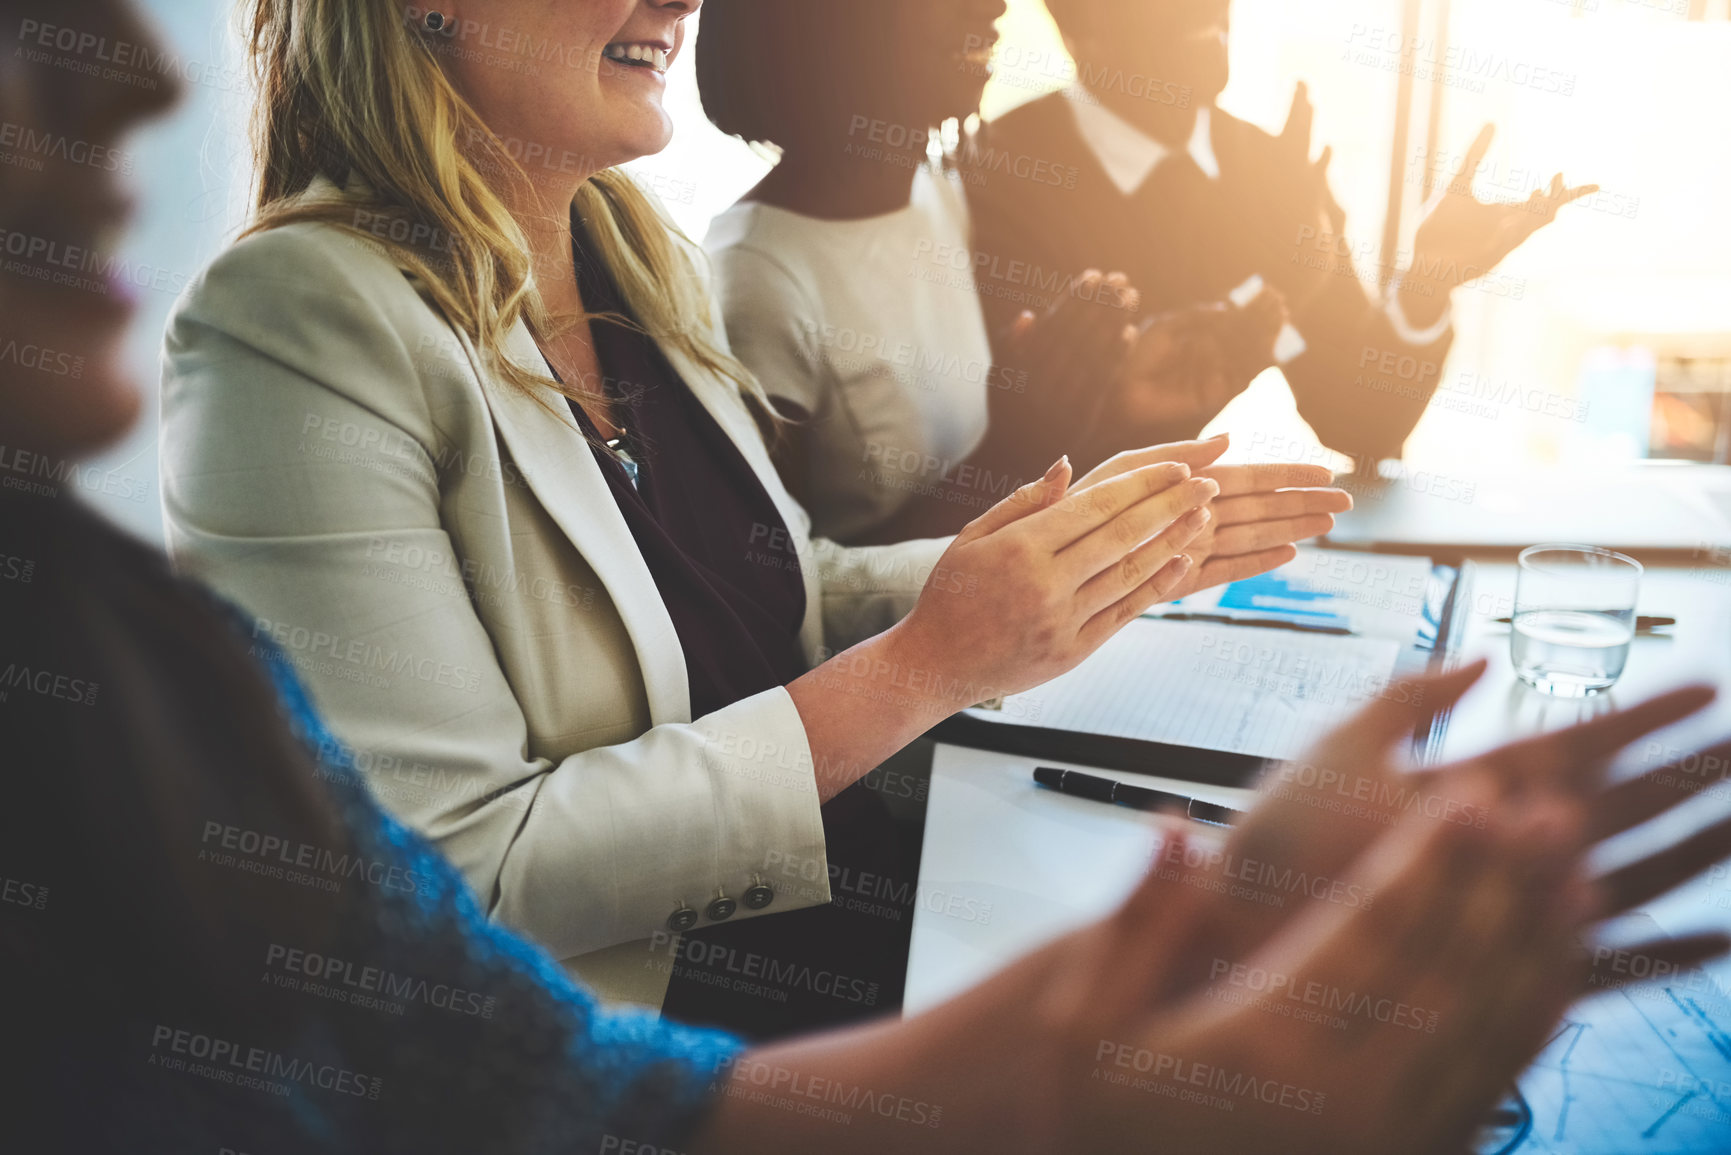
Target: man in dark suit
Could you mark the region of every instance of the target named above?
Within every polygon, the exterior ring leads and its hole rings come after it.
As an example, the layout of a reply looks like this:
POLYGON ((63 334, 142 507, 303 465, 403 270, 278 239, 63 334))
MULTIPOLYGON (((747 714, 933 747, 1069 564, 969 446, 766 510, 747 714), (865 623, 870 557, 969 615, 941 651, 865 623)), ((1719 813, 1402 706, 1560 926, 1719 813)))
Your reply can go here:
MULTIPOLYGON (((1328 149, 1311 161, 1311 104, 1300 84, 1285 131, 1277 138, 1215 107, 1228 79, 1229 0, 1047 0, 1078 68, 1070 88, 1030 103, 984 127, 968 151, 977 268, 1038 283, 1041 269, 1123 269, 1151 312, 1160 314, 1235 297, 1242 303, 1271 288, 1285 299, 1291 331, 1241 372, 1186 382, 1168 371, 1145 386, 1158 395, 1156 427, 1141 433, 1164 441, 1193 436, 1265 365, 1280 360, 1301 413, 1324 443, 1365 465, 1396 456, 1427 405, 1452 342, 1449 302, 1451 290, 1483 277, 1563 205, 1595 189, 1566 189, 1561 177, 1523 204, 1486 204, 1473 197, 1470 183, 1490 144, 1491 126, 1481 132, 1455 181, 1439 196, 1417 233, 1412 260, 1391 271, 1354 260, 1343 237, 1344 215, 1327 187, 1328 149), (1060 174, 1063 179, 1026 179, 1029 172, 1060 174)), ((1013 297, 982 292, 993 333, 1003 333, 1014 321, 1013 297)), ((1174 364, 1170 350, 1154 349, 1141 358, 1147 364, 1174 364)), ((1146 343, 1171 343, 1170 329, 1161 325, 1146 343)))

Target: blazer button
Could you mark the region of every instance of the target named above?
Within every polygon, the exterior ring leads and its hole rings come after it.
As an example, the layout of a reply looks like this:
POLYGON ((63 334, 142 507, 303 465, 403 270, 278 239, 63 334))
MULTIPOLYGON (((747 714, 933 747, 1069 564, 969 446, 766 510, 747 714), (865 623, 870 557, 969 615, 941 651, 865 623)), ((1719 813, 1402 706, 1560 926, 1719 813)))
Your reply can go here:
POLYGON ((666 924, 671 931, 678 932, 690 931, 698 923, 698 915, 696 911, 682 902, 669 917, 666 924))
POLYGON ((724 891, 718 889, 717 897, 709 903, 706 909, 707 916, 713 921, 724 921, 730 918, 735 912, 737 908, 737 902, 725 895, 724 891))
POLYGON ((771 887, 763 882, 760 876, 753 875, 753 885, 744 892, 743 900, 748 909, 755 910, 760 910, 768 906, 774 901, 775 893, 771 887))

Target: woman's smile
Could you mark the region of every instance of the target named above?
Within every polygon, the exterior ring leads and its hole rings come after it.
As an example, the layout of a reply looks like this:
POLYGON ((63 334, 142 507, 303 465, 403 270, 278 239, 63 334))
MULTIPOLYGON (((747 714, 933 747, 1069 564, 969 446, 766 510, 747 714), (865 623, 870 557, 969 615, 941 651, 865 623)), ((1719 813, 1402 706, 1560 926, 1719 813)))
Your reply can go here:
POLYGON ((603 51, 603 60, 620 66, 608 72, 640 72, 663 78, 670 66, 675 53, 674 46, 663 43, 646 41, 636 42, 621 42, 610 43, 603 51))

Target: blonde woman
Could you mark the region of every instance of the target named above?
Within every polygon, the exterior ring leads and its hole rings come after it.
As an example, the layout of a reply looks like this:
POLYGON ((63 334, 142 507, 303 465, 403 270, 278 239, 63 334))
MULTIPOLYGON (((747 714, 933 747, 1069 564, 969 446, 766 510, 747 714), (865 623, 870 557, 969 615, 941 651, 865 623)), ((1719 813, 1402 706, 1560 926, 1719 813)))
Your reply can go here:
MULTIPOLYGON (((1074 482, 1066 460, 950 540, 850 551, 807 537, 808 520, 777 479, 756 421, 759 389, 728 352, 694 252, 617 165, 665 146, 664 75, 701 0, 444 0, 436 12, 383 0, 249 0, 251 49, 259 80, 256 222, 189 290, 167 333, 162 447, 169 543, 176 562, 248 608, 258 637, 285 648, 383 802, 433 839, 465 875, 491 915, 532 935, 609 997, 659 1004, 668 978, 667 935, 828 904, 832 839, 871 845, 830 802, 893 752, 955 710, 1067 671, 1148 605, 1236 573, 1199 549, 1216 497, 1254 515, 1261 490, 1326 483, 1320 471, 1209 469, 1221 446, 1198 443, 1131 453, 1074 482)), ((1284 561, 1287 523, 1264 520, 1264 564, 1284 561)))

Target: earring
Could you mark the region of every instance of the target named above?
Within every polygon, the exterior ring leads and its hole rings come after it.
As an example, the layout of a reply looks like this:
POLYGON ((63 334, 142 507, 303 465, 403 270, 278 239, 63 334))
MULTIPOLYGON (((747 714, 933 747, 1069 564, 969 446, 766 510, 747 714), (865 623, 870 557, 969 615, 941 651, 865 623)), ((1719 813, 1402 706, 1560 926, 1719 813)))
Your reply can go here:
POLYGON ((428 11, 424 18, 424 25, 428 32, 435 33, 441 32, 446 27, 446 18, 442 13, 435 11, 428 11))

